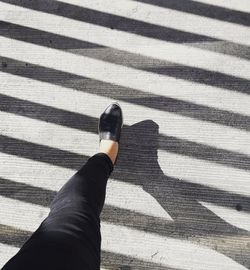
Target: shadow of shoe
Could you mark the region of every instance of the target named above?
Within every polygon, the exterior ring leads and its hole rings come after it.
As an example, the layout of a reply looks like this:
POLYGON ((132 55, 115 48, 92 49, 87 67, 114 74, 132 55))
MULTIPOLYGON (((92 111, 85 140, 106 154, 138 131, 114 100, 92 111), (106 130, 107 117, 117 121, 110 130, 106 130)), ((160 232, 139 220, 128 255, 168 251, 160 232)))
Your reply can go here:
POLYGON ((156 173, 158 175, 160 168, 157 159, 158 141, 159 127, 154 121, 150 120, 146 120, 128 127, 124 127, 122 132, 121 139, 119 154, 117 165, 113 176, 116 178, 123 179, 123 181, 131 183, 138 185, 144 185, 149 182, 149 178, 153 177, 156 173), (145 177, 147 177, 147 181, 145 181, 145 177))

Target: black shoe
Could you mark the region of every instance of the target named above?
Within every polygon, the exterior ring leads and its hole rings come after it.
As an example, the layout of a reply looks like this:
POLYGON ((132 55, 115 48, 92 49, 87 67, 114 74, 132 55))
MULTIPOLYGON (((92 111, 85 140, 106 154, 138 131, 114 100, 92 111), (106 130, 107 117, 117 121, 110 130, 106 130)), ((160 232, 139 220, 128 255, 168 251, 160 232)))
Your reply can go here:
POLYGON ((123 117, 121 108, 119 104, 117 103, 111 103, 105 110, 101 115, 99 121, 98 130, 99 128, 99 137, 100 141, 104 139, 107 140, 112 140, 119 143, 120 139, 121 131, 123 124, 123 117))

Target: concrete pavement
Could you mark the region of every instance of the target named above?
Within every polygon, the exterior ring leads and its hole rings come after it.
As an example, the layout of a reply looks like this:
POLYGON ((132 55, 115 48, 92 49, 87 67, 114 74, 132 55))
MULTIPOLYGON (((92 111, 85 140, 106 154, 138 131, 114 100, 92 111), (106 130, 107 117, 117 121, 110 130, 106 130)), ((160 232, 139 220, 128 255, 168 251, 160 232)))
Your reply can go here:
POLYGON ((102 215, 102 269, 144 269, 195 270, 250 269, 250 146, 249 142, 250 120, 250 69, 249 60, 250 28, 250 4, 244 0, 241 4, 236 1, 146 0, 133 1, 127 0, 87 0, 37 1, 0 0, 0 154, 0 267, 15 253, 48 213, 48 207, 56 192, 87 158, 98 151, 97 125, 99 116, 111 101, 118 101, 123 108, 125 120, 118 163, 108 183, 106 203, 102 215))

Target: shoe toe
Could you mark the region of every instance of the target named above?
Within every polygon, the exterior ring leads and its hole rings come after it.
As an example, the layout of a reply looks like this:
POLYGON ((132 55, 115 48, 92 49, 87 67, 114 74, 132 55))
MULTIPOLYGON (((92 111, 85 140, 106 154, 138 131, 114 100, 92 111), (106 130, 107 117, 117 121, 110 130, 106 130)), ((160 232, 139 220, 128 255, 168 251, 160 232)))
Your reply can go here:
POLYGON ((111 104, 108 106, 104 112, 106 114, 110 114, 116 116, 121 116, 122 112, 120 106, 116 103, 112 103, 114 104, 111 104))

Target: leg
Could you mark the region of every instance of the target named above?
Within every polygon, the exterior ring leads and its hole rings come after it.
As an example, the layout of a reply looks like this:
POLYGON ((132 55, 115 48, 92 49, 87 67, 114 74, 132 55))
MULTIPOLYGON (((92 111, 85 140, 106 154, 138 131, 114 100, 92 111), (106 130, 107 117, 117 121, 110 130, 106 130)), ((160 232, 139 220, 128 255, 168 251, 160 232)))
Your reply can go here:
POLYGON ((63 186, 56 196, 51 205, 51 210, 48 216, 15 256, 4 266, 3 270, 28 270, 32 269, 41 270, 47 269, 48 270, 95 270, 100 269, 100 247, 101 243, 100 224, 100 214, 104 204, 107 180, 113 169, 113 164, 116 160, 122 124, 122 111, 118 104, 114 103, 109 106, 100 117, 99 125, 100 147, 100 152, 89 159, 85 165, 63 186))
POLYGON ((100 227, 100 214, 104 204, 107 180, 113 169, 113 163, 107 154, 103 153, 99 153, 90 158, 87 162, 61 189, 56 196, 51 205, 51 210, 48 216, 42 223, 38 229, 24 245, 15 257, 12 258, 3 269, 5 270, 24 269, 82 269, 100 269, 100 246, 101 242, 100 227))

